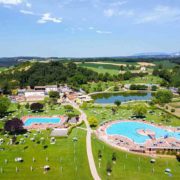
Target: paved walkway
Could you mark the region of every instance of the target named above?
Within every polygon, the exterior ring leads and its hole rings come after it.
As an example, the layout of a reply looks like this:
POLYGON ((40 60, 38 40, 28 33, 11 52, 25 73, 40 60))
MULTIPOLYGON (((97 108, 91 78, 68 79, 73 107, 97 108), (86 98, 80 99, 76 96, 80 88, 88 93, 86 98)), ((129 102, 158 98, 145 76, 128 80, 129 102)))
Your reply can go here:
POLYGON ((101 179, 98 174, 95 163, 92 151, 91 138, 91 129, 88 122, 86 114, 81 110, 77 104, 71 101, 69 101, 72 106, 79 111, 80 111, 81 115, 80 119, 81 117, 82 121, 83 119, 85 123, 87 128, 86 143, 86 147, 88 159, 90 169, 92 176, 94 180, 101 180, 101 179))

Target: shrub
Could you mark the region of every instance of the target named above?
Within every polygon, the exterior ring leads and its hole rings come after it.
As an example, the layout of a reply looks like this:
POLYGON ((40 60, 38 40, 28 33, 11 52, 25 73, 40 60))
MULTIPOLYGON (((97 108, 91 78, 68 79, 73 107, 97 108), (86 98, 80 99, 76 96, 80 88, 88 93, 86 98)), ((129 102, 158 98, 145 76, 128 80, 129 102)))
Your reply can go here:
POLYGON ((114 86, 114 91, 119 91, 119 87, 118 86, 114 86))
POLYGON ((96 127, 98 124, 98 120, 94 117, 90 117, 89 116, 88 121, 91 127, 96 127))
POLYGON ((157 86, 153 85, 151 88, 152 91, 156 91, 157 90, 157 86))
POLYGON ((178 161, 179 163, 180 161, 180 154, 178 154, 177 153, 176 158, 178 161))
POLYGON ((50 98, 54 98, 58 99, 60 96, 59 97, 59 92, 55 91, 51 91, 49 92, 49 96, 50 98))
POLYGON ((121 101, 117 100, 113 103, 118 107, 121 105, 121 101))

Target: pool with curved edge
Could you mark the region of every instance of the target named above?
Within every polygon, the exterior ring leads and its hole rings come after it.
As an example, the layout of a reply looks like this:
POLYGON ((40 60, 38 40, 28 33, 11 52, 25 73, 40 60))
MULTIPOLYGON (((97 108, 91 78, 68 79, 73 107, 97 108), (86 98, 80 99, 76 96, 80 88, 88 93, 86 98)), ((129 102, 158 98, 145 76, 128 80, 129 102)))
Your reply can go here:
POLYGON ((35 118, 29 118, 24 122, 24 126, 30 126, 34 124, 57 124, 61 122, 61 119, 58 117, 48 117, 50 118, 44 117, 37 117, 35 118))
POLYGON ((153 125, 148 124, 141 122, 130 122, 126 121, 124 122, 119 122, 112 124, 108 127, 107 127, 106 131, 107 135, 118 135, 126 137, 130 139, 136 143, 139 144, 144 144, 146 141, 150 139, 151 138, 147 135, 142 135, 138 133, 138 130, 143 130, 147 131, 147 130, 151 131, 155 133, 155 138, 156 138, 173 137, 179 140, 180 140, 180 132, 175 132, 169 131, 160 127, 157 127, 153 125))

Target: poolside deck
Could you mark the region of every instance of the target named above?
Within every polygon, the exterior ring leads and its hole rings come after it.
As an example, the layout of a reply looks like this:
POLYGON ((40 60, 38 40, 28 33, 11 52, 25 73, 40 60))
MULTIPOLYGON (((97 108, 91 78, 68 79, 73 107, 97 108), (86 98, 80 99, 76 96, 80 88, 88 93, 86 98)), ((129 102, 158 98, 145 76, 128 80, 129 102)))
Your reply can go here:
MULTIPOLYGON (((152 125, 152 123, 145 122, 141 120, 136 121, 128 120, 118 120, 120 121, 116 121, 106 122, 100 126, 96 132, 96 134, 98 137, 98 138, 107 143, 117 148, 128 151, 135 152, 143 153, 152 154, 156 153, 157 150, 173 150, 177 152, 180 152, 180 140, 173 137, 166 137, 157 138, 159 139, 148 137, 151 139, 148 139, 145 143, 139 144, 135 142, 131 139, 127 137, 120 135, 109 135, 106 133, 106 129, 113 124, 120 122, 141 122, 152 125)), ((171 127, 167 127, 160 125, 154 125, 153 123, 153 126, 159 127, 166 130, 174 132, 180 132, 179 128, 171 127)))

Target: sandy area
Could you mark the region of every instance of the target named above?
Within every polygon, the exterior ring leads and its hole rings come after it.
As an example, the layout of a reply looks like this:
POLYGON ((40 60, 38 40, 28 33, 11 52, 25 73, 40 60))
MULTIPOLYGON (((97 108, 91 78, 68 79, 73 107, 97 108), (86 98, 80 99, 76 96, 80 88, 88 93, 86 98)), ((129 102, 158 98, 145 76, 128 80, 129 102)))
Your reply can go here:
POLYGON ((139 62, 137 63, 141 66, 155 66, 155 64, 146 62, 139 62))

